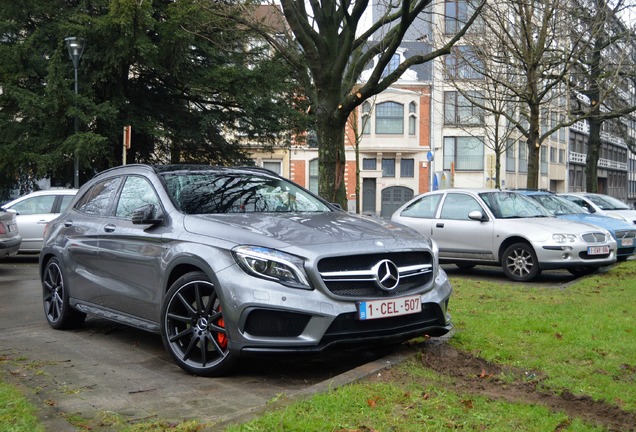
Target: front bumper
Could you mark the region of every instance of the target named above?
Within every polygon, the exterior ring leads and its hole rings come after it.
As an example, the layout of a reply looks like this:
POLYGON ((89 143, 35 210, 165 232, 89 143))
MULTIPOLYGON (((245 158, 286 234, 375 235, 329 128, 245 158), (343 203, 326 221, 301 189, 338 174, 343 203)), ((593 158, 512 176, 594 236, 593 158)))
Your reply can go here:
POLYGON ((440 267, 437 276, 424 293, 419 294, 422 304, 422 311, 418 313, 370 320, 358 320, 356 302, 365 298, 335 299, 316 289, 310 291, 287 288, 267 281, 258 280, 258 287, 254 287, 255 280, 251 277, 251 284, 242 283, 235 277, 232 286, 226 285, 236 307, 233 311, 224 310, 225 319, 235 321, 237 325, 227 326, 235 330, 230 336, 230 349, 238 354, 259 353, 312 353, 325 351, 337 347, 391 345, 419 336, 441 336, 449 332, 453 326, 447 308, 452 289, 445 272, 440 267))

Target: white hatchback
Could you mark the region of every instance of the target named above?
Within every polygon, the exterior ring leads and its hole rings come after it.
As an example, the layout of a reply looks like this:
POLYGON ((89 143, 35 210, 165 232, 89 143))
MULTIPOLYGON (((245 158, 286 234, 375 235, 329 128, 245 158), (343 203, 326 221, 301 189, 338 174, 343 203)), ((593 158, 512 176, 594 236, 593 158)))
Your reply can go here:
POLYGON ((18 198, 3 205, 2 209, 12 209, 17 213, 16 220, 22 238, 22 242, 19 251, 21 253, 40 253, 43 243, 43 234, 46 224, 56 218, 60 213, 66 209, 76 194, 77 189, 50 189, 33 192, 18 198))
POLYGON ((636 210, 632 209, 626 204, 618 199, 608 195, 593 193, 582 192, 580 193, 563 193, 558 195, 569 200, 586 209, 591 213, 607 216, 634 224, 636 224, 636 210))

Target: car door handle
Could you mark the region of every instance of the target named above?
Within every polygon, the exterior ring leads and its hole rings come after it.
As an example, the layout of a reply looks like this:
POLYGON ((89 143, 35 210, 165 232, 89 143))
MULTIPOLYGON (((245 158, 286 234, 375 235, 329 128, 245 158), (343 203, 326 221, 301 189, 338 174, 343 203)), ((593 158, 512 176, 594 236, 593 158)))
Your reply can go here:
POLYGON ((44 225, 48 223, 46 220, 40 220, 36 222, 38 223, 36 224, 44 224, 44 225))
POLYGON ((109 224, 105 226, 104 227, 104 231, 107 232, 114 232, 116 228, 115 225, 109 224))
POLYGON ((444 223, 437 223, 436 226, 436 228, 442 228, 444 227, 444 223))
POLYGON ((66 227, 70 227, 73 226, 73 221, 71 220, 67 220, 64 222, 64 226, 66 227))

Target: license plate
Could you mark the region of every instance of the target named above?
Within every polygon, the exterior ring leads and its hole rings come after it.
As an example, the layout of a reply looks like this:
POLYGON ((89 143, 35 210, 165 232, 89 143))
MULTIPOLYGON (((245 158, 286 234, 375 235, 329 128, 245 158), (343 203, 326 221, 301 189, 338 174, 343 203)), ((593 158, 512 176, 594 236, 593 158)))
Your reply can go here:
POLYGON ((358 311, 358 318, 361 320, 376 319, 417 313, 422 311, 421 296, 416 295, 417 296, 403 297, 384 300, 379 300, 360 302, 357 303, 358 311))
POLYGON ((15 224, 9 224, 8 226, 8 230, 9 232, 13 232, 17 230, 17 228, 15 224))
POLYGON ((621 240, 621 245, 624 246, 633 246, 633 239, 631 238, 625 238, 621 240))
POLYGON ((600 255, 609 254, 609 246, 600 246, 596 247, 588 247, 588 255, 600 255))

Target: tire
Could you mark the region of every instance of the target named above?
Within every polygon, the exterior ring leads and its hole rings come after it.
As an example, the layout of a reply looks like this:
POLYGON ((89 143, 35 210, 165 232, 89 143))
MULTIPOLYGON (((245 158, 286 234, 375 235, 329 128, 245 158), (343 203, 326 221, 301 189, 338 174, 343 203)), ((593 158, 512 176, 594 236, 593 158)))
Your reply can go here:
POLYGON ((51 258, 46 265, 42 276, 43 298, 43 303, 45 316, 50 326, 55 329, 69 329, 81 327, 87 315, 70 307, 68 287, 65 283, 65 275, 60 261, 56 258, 51 258))
POLYGON ((165 298, 161 313, 161 334, 164 345, 179 367, 192 374, 203 376, 220 376, 225 375, 236 365, 236 356, 229 352, 230 341, 225 325, 222 312, 223 308, 215 287, 204 272, 191 272, 181 277, 172 284, 165 298))
POLYGON ((539 275, 541 271, 533 248, 528 243, 515 243, 508 247, 504 252, 502 259, 502 267, 505 274, 508 278, 514 281, 523 282, 531 281, 539 275))

